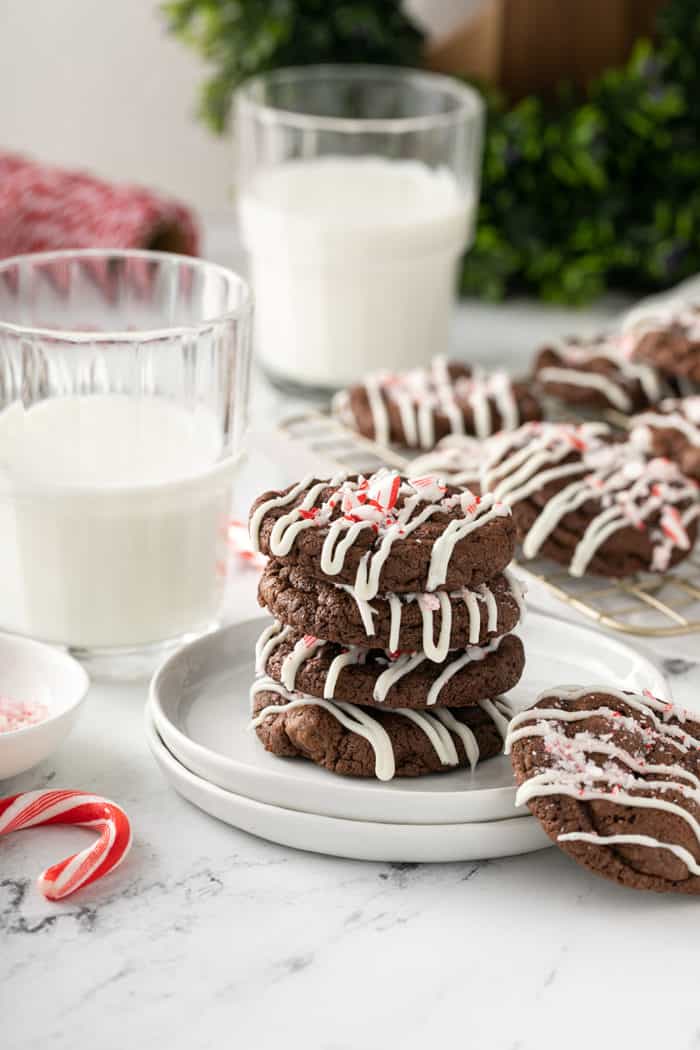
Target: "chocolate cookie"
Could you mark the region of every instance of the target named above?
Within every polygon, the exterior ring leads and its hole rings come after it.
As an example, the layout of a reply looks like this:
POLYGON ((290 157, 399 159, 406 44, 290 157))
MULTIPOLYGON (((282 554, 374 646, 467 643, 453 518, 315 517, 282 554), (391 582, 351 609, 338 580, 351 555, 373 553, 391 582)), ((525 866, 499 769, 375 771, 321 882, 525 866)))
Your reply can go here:
POLYGON ((657 402, 669 391, 656 369, 642 363, 632 362, 624 352, 619 335, 601 335, 587 340, 573 338, 546 345, 538 353, 534 367, 534 375, 543 393, 573 406, 616 410, 627 415, 657 402))
POLYGON ((511 723, 507 744, 519 789, 516 802, 527 803, 551 839, 580 864, 623 885, 640 889, 700 894, 700 723, 689 713, 651 697, 596 686, 586 689, 559 687, 540 697, 532 708, 516 715, 511 723))
POLYGON ((676 399, 664 399, 655 411, 641 414, 632 420, 631 440, 650 455, 666 457, 674 461, 688 477, 700 481, 700 395, 676 399))
POLYGON ((664 572, 687 556, 695 543, 700 505, 697 486, 667 459, 649 459, 629 440, 613 442, 603 424, 528 424, 515 433, 492 439, 485 446, 482 485, 499 500, 511 504, 526 559, 542 554, 566 566, 574 577, 588 573, 621 578, 641 571, 664 572))
POLYGON ((451 711, 443 707, 430 712, 405 709, 377 710, 340 702, 322 700, 287 691, 270 679, 261 679, 254 685, 252 696, 253 726, 266 749, 277 756, 306 758, 335 773, 348 776, 373 777, 385 781, 397 776, 405 777, 444 772, 474 765, 501 752, 510 712, 503 700, 483 701, 483 705, 451 711), (279 713, 269 710, 280 706, 279 713))
POLYGON ((253 504, 249 523, 252 545, 264 553, 300 566, 306 574, 338 584, 351 584, 360 599, 370 600, 380 593, 431 591, 443 587, 451 589, 479 585, 503 570, 514 554, 515 529, 508 508, 490 496, 479 497, 464 489, 444 484, 432 476, 408 479, 384 468, 370 477, 339 475, 328 482, 309 478, 282 492, 267 492, 253 504))
POLYGON ((632 360, 649 364, 665 374, 695 383, 700 383, 700 303, 673 303, 661 308, 656 315, 650 314, 627 326, 625 332, 626 348, 632 360))
POLYGON ((295 566, 271 558, 261 576, 258 593, 259 601, 277 619, 303 633, 348 645, 370 645, 387 650, 416 651, 422 648, 431 660, 444 660, 448 650, 461 648, 469 644, 482 645, 495 637, 513 631, 521 617, 523 597, 519 583, 510 573, 500 574, 474 590, 464 590, 450 594, 444 591, 429 594, 377 597, 370 602, 357 600, 352 591, 314 578, 295 566))
POLYGON ((449 434, 474 434, 482 439, 500 430, 513 430, 522 422, 543 418, 541 406, 526 382, 513 381, 504 370, 491 373, 437 357, 429 368, 400 373, 379 372, 368 376, 365 381, 341 392, 334 400, 334 412, 346 425, 383 445, 392 443, 409 448, 431 449, 443 437, 449 434))
POLYGON ((290 691, 297 690, 312 696, 369 706, 413 708, 472 706, 479 701, 512 689, 521 677, 525 661, 523 644, 514 634, 496 639, 488 645, 450 651, 443 663, 432 662, 421 652, 387 654, 385 650, 342 645, 295 632, 290 627, 274 622, 260 637, 256 653, 258 673, 265 673, 290 691))

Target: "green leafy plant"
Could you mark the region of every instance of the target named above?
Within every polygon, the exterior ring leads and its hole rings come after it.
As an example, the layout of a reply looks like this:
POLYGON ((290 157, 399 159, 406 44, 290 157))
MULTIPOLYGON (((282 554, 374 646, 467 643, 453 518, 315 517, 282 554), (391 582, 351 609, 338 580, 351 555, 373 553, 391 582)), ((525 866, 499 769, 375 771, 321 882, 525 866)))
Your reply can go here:
POLYGON ((200 103, 200 115, 217 132, 223 132, 229 117, 233 92, 240 82, 252 75, 276 68, 326 62, 360 62, 400 65, 420 65, 424 36, 411 20, 401 12, 401 0, 367 0, 363 2, 328 2, 324 0, 170 0, 162 6, 172 31, 197 49, 212 67, 211 75, 204 85, 200 103))
MULTIPOLYGON (((531 96, 512 106, 503 96, 487 90, 488 116, 480 208, 474 245, 464 261, 462 291, 494 300, 521 290, 551 301, 585 303, 612 286, 643 290, 667 287, 700 268, 700 22, 698 0, 671 0, 660 15, 656 42, 640 41, 624 67, 607 71, 591 85, 583 99, 563 87, 554 106, 531 96)), ((329 4, 319 0, 172 0, 164 6, 173 30, 199 49, 213 68, 202 97, 201 114, 216 131, 225 128, 233 90, 246 76, 275 67, 324 61, 360 61, 418 65, 423 42, 420 31, 392 0, 329 4)))

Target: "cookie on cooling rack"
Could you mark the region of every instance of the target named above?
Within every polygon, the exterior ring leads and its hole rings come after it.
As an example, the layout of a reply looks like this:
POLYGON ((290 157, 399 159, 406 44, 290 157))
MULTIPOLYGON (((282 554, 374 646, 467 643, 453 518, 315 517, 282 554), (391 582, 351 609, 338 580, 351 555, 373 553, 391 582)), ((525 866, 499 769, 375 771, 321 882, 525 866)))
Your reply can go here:
POLYGON ((435 659, 444 659, 447 651, 469 645, 482 645, 515 629, 521 617, 523 605, 523 591, 518 581, 507 571, 472 589, 465 588, 452 592, 443 591, 430 594, 409 594, 377 596, 370 602, 358 600, 351 587, 340 587, 309 575, 297 566, 270 558, 259 582, 259 603, 275 617, 299 632, 349 645, 371 645, 387 650, 416 651, 423 648, 435 659))
POLYGON ((630 414, 660 400, 668 390, 658 371, 649 365, 631 361, 625 353, 619 336, 610 334, 584 339, 570 338, 546 344, 537 354, 533 371, 539 387, 544 394, 577 408, 612 409, 624 414, 630 414))
POLYGON ((265 673, 289 691, 298 690, 310 696, 370 706, 418 709, 437 707, 466 707, 514 688, 520 679, 525 665, 524 649, 521 640, 514 635, 496 638, 486 646, 470 646, 450 651, 442 662, 431 661, 423 652, 387 652, 381 649, 342 645, 299 633, 279 623, 274 623, 261 637, 257 654, 259 673, 265 673))
POLYGON ((542 418, 541 405, 526 381, 513 381, 505 371, 488 372, 437 357, 430 367, 401 373, 379 372, 368 375, 364 380, 337 395, 333 405, 334 412, 346 425, 383 445, 394 444, 407 448, 430 449, 447 434, 472 434, 482 438, 504 429, 512 430, 522 422, 542 418))
POLYGON ((679 380, 700 384, 700 303, 675 301, 660 307, 658 312, 631 318, 631 323, 625 326, 626 348, 631 360, 649 364, 664 374, 679 380))
POLYGON ((356 597, 369 601, 379 593, 402 593, 479 586, 504 569, 514 554, 515 530, 509 509, 491 496, 479 497, 462 488, 446 485, 435 476, 408 479, 384 468, 371 476, 340 474, 330 480, 306 479, 288 489, 264 493, 252 506, 248 525, 254 549, 297 566, 310 576, 353 587, 356 597))
POLYGON ((700 395, 683 398, 664 399, 654 411, 640 414, 632 419, 631 439, 648 454, 666 457, 674 461, 687 476, 700 482, 700 395))
POLYGON ((253 727, 267 751, 279 756, 304 758, 336 774, 359 777, 375 777, 386 782, 394 777, 414 777, 468 767, 501 753, 510 711, 503 701, 497 700, 452 711, 443 707, 430 712, 406 709, 376 710, 337 701, 333 702, 289 692, 270 679, 261 679, 255 684, 252 699, 253 727))
POLYGON ((631 440, 614 440, 604 424, 527 424, 512 434, 497 436, 484 444, 482 489, 512 507, 525 559, 542 555, 566 566, 574 577, 589 573, 610 577, 624 577, 640 572, 664 572, 688 556, 696 540, 700 507, 697 483, 685 476, 675 464, 664 458, 649 459, 631 440))
POLYGON ((652 697, 597 686, 586 688, 558 687, 539 697, 533 707, 513 717, 506 742, 518 785, 517 803, 526 803, 551 839, 573 859, 596 873, 631 888, 700 894, 700 722, 688 712, 652 697))

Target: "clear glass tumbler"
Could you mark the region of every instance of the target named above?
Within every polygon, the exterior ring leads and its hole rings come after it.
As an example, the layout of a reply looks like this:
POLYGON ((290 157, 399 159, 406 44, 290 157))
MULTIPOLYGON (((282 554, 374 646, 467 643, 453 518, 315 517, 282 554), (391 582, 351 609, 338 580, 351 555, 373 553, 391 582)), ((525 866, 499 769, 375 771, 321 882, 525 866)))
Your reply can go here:
POLYGON ((249 254, 256 304, 255 353, 269 377, 282 387, 329 390, 348 383, 369 370, 413 368, 446 350, 458 259, 471 242, 478 198, 484 105, 476 91, 452 78, 419 71, 375 66, 310 66, 276 71, 250 79, 237 93, 235 111, 238 206, 243 240, 249 254))
POLYGON ((226 538, 233 475, 241 455, 248 400, 251 297, 242 278, 220 267, 183 256, 149 252, 95 250, 28 255, 0 262, 0 629, 71 647, 99 673, 129 674, 145 672, 169 646, 216 623, 226 578, 226 538))

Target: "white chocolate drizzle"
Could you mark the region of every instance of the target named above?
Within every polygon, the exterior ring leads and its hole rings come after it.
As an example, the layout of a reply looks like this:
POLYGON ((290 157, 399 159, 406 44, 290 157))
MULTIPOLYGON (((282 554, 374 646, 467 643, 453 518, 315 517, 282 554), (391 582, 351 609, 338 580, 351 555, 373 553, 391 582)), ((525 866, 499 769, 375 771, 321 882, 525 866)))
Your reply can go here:
POLYGON ((632 431, 632 439, 639 428, 666 429, 674 429, 681 433, 688 442, 695 447, 700 447, 700 395, 681 399, 667 399, 661 402, 660 406, 661 411, 657 413, 651 412, 641 414, 635 417, 633 421, 635 425, 632 431))
MULTIPOLYGON (((463 650, 452 650, 452 658, 430 688, 426 702, 431 707, 438 701, 441 690, 450 679, 470 663, 479 662, 498 650, 505 635, 494 639, 485 646, 469 645, 463 650)), ((401 653, 394 657, 387 654, 387 668, 378 675, 373 690, 373 700, 378 703, 384 702, 391 688, 423 663, 432 659, 424 650, 413 653, 401 653)), ((311 636, 305 636, 296 642, 294 647, 282 663, 280 674, 282 685, 292 692, 296 686, 296 677, 303 663, 312 658, 328 642, 311 636)), ((325 679, 323 694, 325 699, 333 699, 339 676, 344 667, 365 663, 369 650, 363 647, 352 645, 343 650, 331 663, 325 679)), ((261 653, 256 661, 256 673, 265 675, 267 660, 273 650, 289 636, 290 628, 284 628, 276 621, 260 636, 255 651, 261 653)), ((446 650, 445 659, 451 653, 446 650)))
MULTIPOLYGON (((251 689, 251 705, 258 692, 274 692, 284 698, 285 704, 267 706, 252 718, 248 728, 255 729, 268 717, 304 706, 318 706, 329 712, 347 729, 358 734, 368 741, 375 755, 375 775, 379 780, 388 781, 395 776, 395 759, 390 737, 378 719, 373 717, 366 709, 353 704, 311 697, 304 694, 290 692, 272 679, 262 678, 255 682, 251 689)), ((462 741, 470 768, 474 768, 480 756, 477 739, 472 730, 445 708, 434 712, 418 711, 407 708, 395 708, 390 711, 412 722, 426 734, 442 766, 456 766, 460 759, 451 733, 462 741)), ((498 714, 507 709, 500 699, 486 702, 490 708, 482 707, 490 715, 494 707, 498 714)), ((503 737, 502 724, 495 723, 503 737)))
POLYGON ((539 381, 579 386, 601 392, 612 406, 625 413, 630 412, 633 406, 628 384, 638 382, 648 402, 657 403, 665 393, 665 387, 658 372, 652 367, 630 361, 620 336, 611 335, 584 343, 564 340, 545 347, 559 358, 563 366, 546 366, 538 370, 537 377, 539 381), (592 371, 589 366, 596 360, 606 360, 613 365, 616 374, 610 375, 592 371))
MULTIPOLYGON (((491 589, 485 583, 474 590, 467 588, 447 594, 441 591, 418 594, 410 593, 399 595, 390 593, 386 597, 390 611, 389 652, 396 652, 401 648, 400 637, 404 606, 416 601, 421 611, 423 647, 429 658, 437 662, 443 662, 452 643, 453 603, 459 600, 463 601, 467 609, 468 619, 466 642, 473 645, 479 642, 483 620, 481 607, 485 605, 487 633, 492 633, 498 629, 498 605, 491 589), (440 612, 441 626, 437 643, 434 637, 435 632, 434 617, 436 612, 440 612)), ((369 601, 359 598, 353 588, 348 585, 337 585, 355 600, 368 640, 375 635, 374 620, 376 611, 369 601)), ((519 619, 523 619, 524 611, 523 587, 510 571, 506 570, 503 574, 508 583, 509 593, 518 605, 519 619)))
MULTIPOLYGON (((359 561, 354 582, 354 594, 358 600, 369 601, 379 593, 381 573, 395 542, 403 542, 418 528, 436 514, 460 512, 461 516, 450 520, 432 547, 428 571, 427 590, 434 590, 445 583, 451 558, 456 545, 473 531, 498 517, 509 516, 510 510, 491 495, 479 497, 466 490, 447 496, 446 487, 437 477, 427 476, 405 480, 396 472, 383 468, 368 478, 349 479, 343 474, 328 481, 303 480, 283 496, 275 497, 260 504, 251 518, 250 531, 253 548, 259 551, 260 529, 265 516, 270 510, 288 506, 301 498, 297 505, 276 520, 269 535, 269 551, 275 558, 288 555, 298 535, 308 528, 325 528, 320 561, 322 571, 330 577, 341 572, 348 552, 362 531, 369 529, 374 533, 374 542, 359 561), (315 505, 322 493, 331 489, 321 506, 315 505), (397 503, 399 495, 403 496, 402 506, 397 503), (331 518, 339 509, 342 516, 331 518)), ((364 617, 370 616, 365 608, 364 617)))
MULTIPOLYGON (((597 694, 621 703, 645 716, 646 725, 608 705, 578 710, 533 707, 518 714, 511 720, 505 748, 507 754, 518 740, 536 737, 543 739, 549 765, 522 783, 516 795, 516 806, 538 797, 565 795, 581 801, 605 801, 626 807, 659 810, 676 815, 691 828, 700 846, 700 822, 685 806, 664 798, 630 793, 634 791, 656 792, 657 796, 670 791, 700 807, 700 778, 677 762, 650 763, 614 742, 614 729, 638 736, 640 753, 657 743, 681 756, 700 747, 700 739, 685 728, 686 720, 694 718, 690 713, 655 698, 650 693, 632 694, 599 685, 585 688, 561 687, 546 691, 537 698, 535 705, 549 698, 575 703, 587 695, 597 694), (585 723, 594 718, 604 718, 610 726, 610 733, 593 733, 585 729, 569 737, 561 727, 562 723, 585 723)), ((700 875, 700 863, 685 847, 649 836, 625 833, 606 835, 583 831, 558 834, 558 842, 578 841, 601 845, 636 845, 670 851, 684 863, 691 874, 700 875)))
POLYGON ((514 434, 495 438, 491 448, 486 448, 483 481, 484 488, 492 490, 497 500, 507 502, 511 507, 555 481, 570 478, 570 482, 553 495, 539 512, 522 543, 525 558, 533 558, 566 515, 593 500, 600 505, 600 511, 591 520, 573 551, 568 571, 575 576, 582 576, 599 548, 618 530, 630 526, 645 531, 652 548, 652 571, 666 571, 674 548, 689 550, 688 526, 700 513, 697 486, 686 478, 672 462, 661 458, 648 460, 632 442, 608 444, 600 440, 607 430, 604 425, 586 424, 527 424, 514 434), (563 462, 575 451, 579 454, 573 462, 563 462))
MULTIPOLYGON (((473 416, 475 433, 480 439, 491 435, 496 430, 495 419, 500 417, 499 429, 512 430, 519 425, 520 417, 511 379, 504 370, 490 374, 475 366, 470 376, 450 377, 448 361, 442 356, 437 356, 428 369, 416 369, 401 373, 379 372, 368 375, 363 384, 370 412, 375 440, 379 443, 388 444, 390 436, 390 421, 387 404, 394 403, 398 409, 405 445, 414 448, 431 449, 435 443, 435 418, 437 413, 447 418, 450 434, 461 435, 465 432, 464 409, 469 408, 473 416)), ((348 394, 334 400, 333 409, 345 423, 350 419, 348 394)))

